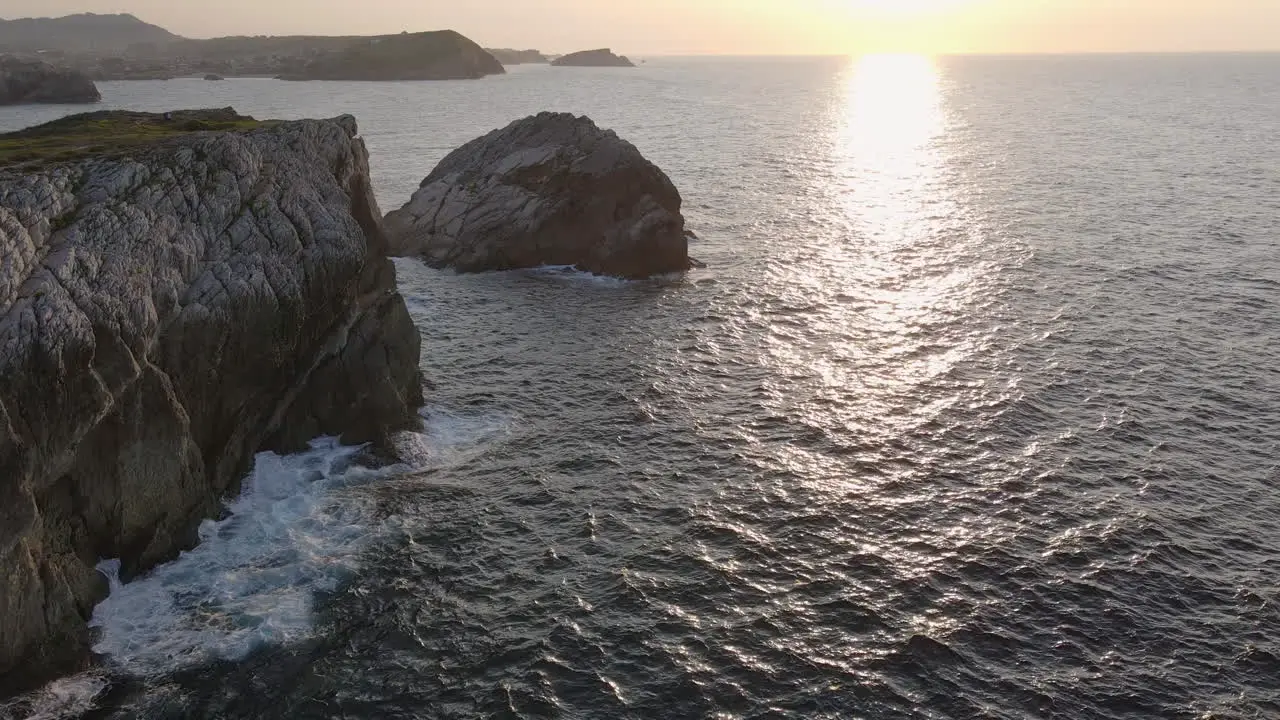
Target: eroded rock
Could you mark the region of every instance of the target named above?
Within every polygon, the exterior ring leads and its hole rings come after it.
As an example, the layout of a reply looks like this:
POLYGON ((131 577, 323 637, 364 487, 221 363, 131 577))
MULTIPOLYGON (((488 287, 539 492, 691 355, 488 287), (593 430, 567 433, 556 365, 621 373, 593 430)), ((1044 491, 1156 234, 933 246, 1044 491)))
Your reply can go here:
POLYGON ((680 194, 667 176, 629 143, 584 117, 542 112, 468 143, 447 156, 431 173, 406 205, 388 215, 385 223, 394 255, 422 257, 428 264, 469 272, 570 264, 594 273, 636 279, 690 268, 680 194))

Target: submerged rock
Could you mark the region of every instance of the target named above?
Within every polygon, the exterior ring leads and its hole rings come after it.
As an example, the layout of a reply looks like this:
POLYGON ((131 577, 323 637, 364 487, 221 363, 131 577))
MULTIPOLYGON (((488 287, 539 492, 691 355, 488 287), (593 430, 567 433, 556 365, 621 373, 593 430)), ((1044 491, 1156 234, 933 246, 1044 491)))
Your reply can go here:
POLYGON ((597 49, 572 53, 556 59, 551 64, 555 66, 603 67, 636 67, 626 56, 615 55, 610 49, 597 49))
POLYGON ((452 151, 432 172, 405 206, 388 214, 385 222, 394 254, 420 257, 433 266, 450 267, 466 272, 515 269, 551 265, 573 265, 593 273, 630 278, 687 270, 690 266, 680 194, 667 176, 629 143, 586 118, 565 114, 544 113, 515 122, 452 151))
POLYGON ((56 144, 63 135, 75 139, 82 124, 104 132, 116 121, 140 135, 178 128, 157 143, 16 170, 0 171, 0 541, 0 696, 87 661, 87 619, 105 588, 93 565, 101 558, 120 558, 126 580, 194 545, 201 520, 219 515, 222 499, 235 491, 259 450, 296 451, 317 435, 341 436, 346 442, 382 441, 397 430, 416 426, 420 402, 419 337, 398 291, 369 178, 367 156, 353 118, 264 124, 220 113, 159 115, 94 113, 26 132, 25 141, 56 144), (250 129, 217 132, 200 129, 215 121, 250 129))
POLYGON ((15 104, 61 104, 93 103, 101 100, 101 95, 91 79, 79 71, 55 67, 40 60, 26 59, 11 55, 0 55, 0 105, 15 104))

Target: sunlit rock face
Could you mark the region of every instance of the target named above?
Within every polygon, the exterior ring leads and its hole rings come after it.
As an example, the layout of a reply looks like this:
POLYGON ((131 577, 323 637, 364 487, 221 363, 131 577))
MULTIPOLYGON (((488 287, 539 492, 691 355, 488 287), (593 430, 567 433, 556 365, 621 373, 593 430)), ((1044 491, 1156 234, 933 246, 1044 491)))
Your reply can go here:
POLYGON ((16 57, 12 55, 0 55, 0 105, 45 103, 50 104, 73 104, 99 102, 101 96, 96 86, 89 77, 75 70, 57 68, 43 61, 16 57))
POLYGON ((634 279, 687 270, 690 264, 679 193, 668 177, 629 143, 586 118, 565 114, 544 113, 515 122, 469 143, 447 156, 423 182, 410 201, 385 219, 394 254, 421 257, 430 265, 470 272, 569 264, 593 273, 634 279))
POLYGON ((289 122, 245 132, 199 132, 132 149, 117 157, 94 157, 24 170, 0 170, 0 578, 0 695, 84 662, 89 612, 104 590, 94 566, 100 558, 120 558, 126 578, 144 571, 194 543, 199 522, 217 514, 260 450, 297 450, 313 437, 333 434, 351 442, 378 441, 393 431, 413 426, 420 401, 419 337, 397 288, 370 185, 366 151, 350 116, 334 120, 289 122))

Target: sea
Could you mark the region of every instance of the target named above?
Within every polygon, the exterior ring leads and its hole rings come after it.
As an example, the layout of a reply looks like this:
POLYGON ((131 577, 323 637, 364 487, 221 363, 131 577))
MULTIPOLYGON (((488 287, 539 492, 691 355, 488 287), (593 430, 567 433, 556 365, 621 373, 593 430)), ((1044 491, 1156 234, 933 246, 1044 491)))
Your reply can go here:
MULTIPOLYGON (((399 284, 424 339, 421 364, 430 385, 417 458, 373 471, 330 438, 295 456, 262 455, 224 520, 206 522, 198 548, 124 586, 103 558, 113 591, 93 616, 98 667, 0 705, 2 718, 273 718, 1160 719, 1211 720, 1280 718, 1280 54, 962 57, 650 58, 635 70, 522 66, 486 80, 424 83, 288 83, 265 79, 102 82, 103 108, 165 109, 230 106, 259 118, 358 116, 382 210, 399 208, 442 156, 471 138, 543 109, 585 114, 632 142, 679 186, 699 268, 682 277, 631 283, 553 268, 465 276, 398 259, 399 284)), ((48 120, 81 108, 0 107, 0 131, 48 120)))

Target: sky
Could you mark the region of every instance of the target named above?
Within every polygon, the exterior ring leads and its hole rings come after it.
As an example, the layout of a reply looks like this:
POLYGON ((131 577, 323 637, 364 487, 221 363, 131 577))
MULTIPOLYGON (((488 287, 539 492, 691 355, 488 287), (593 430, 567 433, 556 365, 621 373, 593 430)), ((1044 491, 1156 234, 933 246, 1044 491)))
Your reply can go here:
POLYGON ((451 28, 488 47, 535 48, 549 53, 608 46, 629 55, 694 54, 851 54, 889 52, 952 53, 1032 53, 1280 50, 1280 0, 360 0, 13 0, 0 0, 0 17, 50 16, 79 12, 128 12, 189 38, 236 34, 374 34, 451 28))

